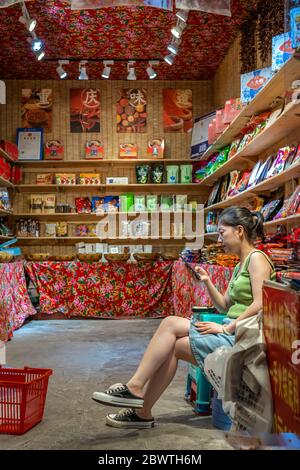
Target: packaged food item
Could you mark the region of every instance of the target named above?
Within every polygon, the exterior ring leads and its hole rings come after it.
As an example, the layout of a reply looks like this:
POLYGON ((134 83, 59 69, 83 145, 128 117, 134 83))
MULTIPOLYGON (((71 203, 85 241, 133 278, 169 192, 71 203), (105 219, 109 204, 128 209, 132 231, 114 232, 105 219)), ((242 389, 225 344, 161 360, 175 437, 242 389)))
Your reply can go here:
POLYGON ((286 33, 275 36, 272 39, 272 70, 275 71, 279 70, 282 66, 291 56, 294 52, 294 49, 292 47, 292 41, 291 32, 286 32, 286 33))
POLYGON ((76 183, 76 174, 68 173, 64 174, 62 173, 59 173, 55 174, 55 184, 60 185, 75 185, 76 183))
POLYGON ((239 146, 241 141, 241 137, 240 137, 236 139, 231 143, 230 149, 228 155, 228 159, 233 158, 231 157, 235 156, 238 151, 239 146))
POLYGON ((292 47, 296 49, 300 46, 300 7, 296 6, 290 10, 290 19, 291 31, 292 47))
POLYGON ((131 231, 130 226, 131 222, 129 221, 121 221, 120 234, 121 237, 126 237, 126 238, 130 236, 131 235, 131 231))
POLYGON ((148 142, 147 152, 151 157, 152 158, 162 159, 164 156, 164 146, 165 144, 164 139, 153 139, 148 142))
POLYGON ((12 183, 16 185, 21 184, 23 179, 23 169, 14 165, 13 165, 11 169, 11 175, 12 183))
POLYGON ((19 219, 19 221, 17 223, 17 237, 27 237, 28 235, 28 229, 27 231, 28 224, 28 220, 26 219, 19 219))
POLYGON ((96 237, 97 233, 96 232, 97 225, 95 224, 88 224, 87 229, 88 227, 88 236, 91 237, 96 237))
POLYGON ((107 177, 106 180, 106 184, 128 184, 129 182, 128 177, 107 177))
POLYGON ((298 144, 297 149, 294 156, 292 163, 292 165, 298 164, 300 161, 300 144, 298 144))
POLYGON ((30 212, 33 214, 41 214, 43 210, 43 205, 44 199, 43 195, 34 194, 30 196, 30 212))
POLYGON ((59 237, 66 237, 68 234, 68 227, 67 222, 57 222, 56 225, 56 236, 59 237))
POLYGON ((251 170, 247 170, 243 172, 242 175, 238 181, 235 188, 232 189, 229 194, 230 197, 235 195, 246 190, 248 185, 249 179, 252 171, 251 170))
POLYGON ((126 212, 134 211, 134 194, 132 193, 126 193, 119 196, 119 201, 120 211, 123 212, 128 213, 126 212))
POLYGON ((145 211, 146 209, 145 199, 145 195, 135 195, 134 200, 134 207, 136 212, 138 212, 145 211))
POLYGON ((80 175, 79 173, 78 183, 81 185, 100 185, 101 183, 101 181, 100 174, 96 173, 81 173, 80 175))
POLYGON ((265 222, 269 220, 272 220, 275 215, 279 210, 282 207, 283 201, 282 199, 279 199, 268 202, 261 210, 261 212, 263 216, 265 222))
POLYGON ((283 147, 278 150, 276 158, 275 158, 273 163, 267 174, 267 178, 269 178, 277 175, 283 171, 284 171, 285 165, 288 158, 289 157, 290 147, 283 147))
POLYGON ((295 142, 294 144, 292 144, 288 147, 290 148, 288 158, 287 158, 284 170, 287 170, 292 164, 296 155, 298 146, 295 142))
POLYGON ((47 194, 42 196, 43 206, 43 213, 47 214, 51 214, 55 213, 56 201, 56 196, 52 194, 47 194))
POLYGON ((45 226, 45 237, 56 237, 56 223, 46 223, 45 226))
POLYGON ((152 168, 152 183, 156 184, 160 184, 163 183, 164 170, 164 166, 161 164, 154 164, 152 168))
POLYGON ((288 213, 287 210, 289 203, 289 199, 285 199, 287 200, 284 200, 283 205, 282 207, 274 217, 273 220, 277 220, 278 219, 287 217, 288 213))
POLYGON ((128 159, 137 158, 137 145, 135 144, 123 143, 125 144, 120 144, 120 148, 119 155, 120 158, 128 159))
POLYGON ((104 145, 102 141, 98 140, 90 140, 86 142, 85 153, 85 158, 88 159, 103 159, 104 155, 104 145))
POLYGON ((161 195, 161 211, 164 212, 169 212, 174 210, 174 196, 172 195, 161 195))
POLYGON ((3 157, 0 156, 0 177, 4 178, 5 180, 10 181, 11 177, 11 166, 9 162, 3 157))
POLYGON ((104 199, 104 207, 106 212, 118 212, 119 208, 119 197, 117 196, 105 196, 104 199))
POLYGON ((3 210, 7 210, 7 211, 11 210, 11 206, 10 202, 9 193, 6 187, 0 187, 0 209, 3 210))
POLYGON ((207 205, 209 206, 217 202, 218 202, 219 198, 220 190, 223 179, 221 177, 214 185, 212 190, 208 198, 207 205))
POLYGON ((138 184, 147 184, 149 180, 150 170, 150 166, 145 164, 146 165, 140 165, 136 166, 136 180, 138 184))
POLYGON ((75 197, 75 202, 76 212, 79 213, 91 213, 92 207, 90 199, 87 197, 77 197, 76 199, 75 197))
POLYGON ((188 197, 187 195, 175 195, 175 211, 183 211, 187 205, 188 197))
POLYGON ((246 104, 252 100, 256 95, 266 84, 273 76, 274 72, 272 71, 271 67, 266 67, 268 68, 261 69, 247 73, 241 75, 241 100, 243 104, 246 104))
POLYGON ((216 126, 216 118, 213 118, 211 122, 209 123, 208 128, 208 143, 209 145, 213 144, 216 140, 217 139, 216 126))
POLYGON ((27 222, 27 232, 29 237, 39 237, 40 235, 40 228, 39 221, 34 219, 28 219, 27 222))
POLYGON ((75 226, 75 236, 78 237, 83 237, 88 236, 88 226, 85 224, 80 224, 75 226))
POLYGON ((230 99, 225 102, 224 115, 223 120, 224 124, 230 124, 241 111, 243 107, 240 97, 235 99, 230 99))
POLYGON ((258 161, 253 168, 250 175, 248 183, 248 189, 252 187, 256 184, 256 180, 259 169, 261 167, 262 163, 261 161, 258 161))
POLYGON ((146 198, 146 203, 147 209, 149 212, 153 212, 158 210, 158 196, 156 195, 147 195, 146 198))
POLYGON ((180 165, 180 182, 184 184, 187 184, 192 183, 192 176, 193 166, 192 164, 188 164, 186 165, 180 165))
POLYGON ((265 180, 266 179, 271 167, 272 167, 275 157, 274 155, 270 155, 266 160, 260 167, 255 178, 255 184, 257 184, 265 180))
POLYGON ((92 212, 96 214, 96 215, 100 215, 104 214, 105 210, 104 201, 104 197, 94 196, 93 195, 91 205, 92 203, 92 212))
POLYGON ((218 228, 218 217, 219 215, 217 211, 210 211, 212 212, 208 212, 206 218, 206 232, 208 233, 212 233, 217 232, 218 228))
POLYGON ((196 212, 197 211, 198 203, 197 201, 192 201, 188 202, 188 210, 194 212, 196 212))
POLYGON ((299 212, 300 212, 300 185, 298 185, 290 198, 288 202, 287 209, 287 215, 293 215, 299 212))
POLYGON ((36 177, 36 184, 45 185, 52 184, 53 182, 53 174, 46 173, 44 174, 37 174, 36 177))
POLYGON ((50 141, 46 141, 45 146, 44 159, 47 160, 62 160, 64 156, 64 145, 62 140, 48 140, 50 141))
POLYGON ((230 172, 230 177, 227 191, 226 196, 226 198, 230 197, 230 193, 233 192, 236 187, 240 174, 241 173, 237 170, 234 170, 230 172))
POLYGON ((216 134, 222 134, 226 128, 227 126, 224 122, 224 114, 225 110, 224 108, 216 111, 216 134))
POLYGON ((168 165, 167 167, 166 165, 167 177, 167 183, 173 184, 178 183, 178 178, 179 166, 177 165, 168 165))

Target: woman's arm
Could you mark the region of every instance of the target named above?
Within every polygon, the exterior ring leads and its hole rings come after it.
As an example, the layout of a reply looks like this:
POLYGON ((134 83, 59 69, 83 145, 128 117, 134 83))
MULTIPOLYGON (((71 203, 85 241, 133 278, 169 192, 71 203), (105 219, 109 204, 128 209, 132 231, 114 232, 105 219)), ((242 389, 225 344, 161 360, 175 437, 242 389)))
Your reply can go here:
POLYGON ((233 333, 236 328, 237 322, 241 320, 257 314, 262 308, 262 304, 263 282, 270 279, 271 267, 269 263, 263 254, 256 252, 251 257, 248 269, 249 274, 252 288, 253 301, 245 311, 245 312, 227 326, 226 327, 226 331, 229 333, 233 333))
POLYGON ((195 269, 198 273, 200 275, 200 279, 205 285, 206 286, 211 299, 214 305, 220 313, 226 313, 228 310, 230 306, 230 299, 228 293, 228 289, 225 294, 226 295, 222 295, 216 288, 213 284, 208 274, 204 269, 199 266, 198 265, 195 269))

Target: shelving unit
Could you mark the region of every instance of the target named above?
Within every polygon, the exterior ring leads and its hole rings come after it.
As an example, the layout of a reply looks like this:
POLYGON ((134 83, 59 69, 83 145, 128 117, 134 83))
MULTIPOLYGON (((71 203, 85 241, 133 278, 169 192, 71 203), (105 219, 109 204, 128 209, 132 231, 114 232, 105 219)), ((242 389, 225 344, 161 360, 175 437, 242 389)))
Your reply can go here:
POLYGON ((111 213, 107 212, 101 215, 97 215, 93 213, 63 213, 43 214, 21 213, 16 213, 12 216, 15 218, 33 218, 42 221, 47 221, 51 222, 60 220, 67 221, 71 223, 82 224, 83 222, 90 223, 96 223, 100 221, 106 217, 110 215, 115 215, 119 218, 120 217, 125 216, 129 218, 135 218, 139 216, 146 216, 150 219, 152 215, 159 215, 162 217, 167 217, 168 215, 174 219, 175 214, 182 214, 186 213, 193 214, 193 211, 154 211, 150 212, 144 211, 140 212, 121 212, 111 213))
POLYGON ((187 164, 193 164, 194 162, 187 159, 147 159, 139 158, 137 159, 98 159, 65 160, 57 161, 53 160, 25 161, 20 162, 25 170, 32 169, 30 170, 36 169, 44 171, 44 169, 48 167, 52 169, 73 168, 71 169, 83 167, 87 168, 95 167, 95 168, 108 166, 112 167, 129 166, 133 166, 141 164, 162 164, 166 165, 187 164))
POLYGON ((13 212, 12 211, 2 210, 0 208, 0 217, 4 217, 13 215, 13 212))
POLYGON ((42 244, 51 245, 62 244, 69 245, 73 245, 80 242, 93 243, 107 243, 117 245, 148 244, 157 245, 172 246, 176 246, 181 245, 186 242, 191 242, 191 240, 187 240, 184 238, 173 238, 167 239, 159 238, 155 239, 147 238, 113 238, 101 239, 97 237, 18 237, 18 244, 27 245, 38 245, 42 244))
POLYGON ((14 188, 15 186, 14 184, 0 176, 0 187, 2 186, 10 188, 14 188))

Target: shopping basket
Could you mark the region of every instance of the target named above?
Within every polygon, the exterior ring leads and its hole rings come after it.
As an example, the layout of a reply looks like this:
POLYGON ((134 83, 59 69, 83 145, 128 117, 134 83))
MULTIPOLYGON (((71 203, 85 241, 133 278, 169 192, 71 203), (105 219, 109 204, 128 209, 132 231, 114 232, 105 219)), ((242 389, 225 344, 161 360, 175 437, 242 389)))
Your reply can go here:
POLYGON ((11 434, 23 434, 42 420, 43 416, 49 377, 54 372, 50 369, 45 369, 26 367, 24 369, 6 368, 0 366, 0 433, 11 434))

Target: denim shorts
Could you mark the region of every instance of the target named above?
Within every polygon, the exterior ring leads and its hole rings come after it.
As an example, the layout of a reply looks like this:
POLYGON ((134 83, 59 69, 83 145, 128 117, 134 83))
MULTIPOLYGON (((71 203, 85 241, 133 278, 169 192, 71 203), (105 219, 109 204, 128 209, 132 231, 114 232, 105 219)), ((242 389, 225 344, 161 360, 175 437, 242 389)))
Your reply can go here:
MULTIPOLYGON (((218 348, 222 346, 231 347, 233 346, 235 339, 235 335, 217 334, 207 334, 203 335, 198 331, 196 329, 191 321, 189 332, 189 337, 191 349, 194 357, 197 362, 198 366, 203 370, 204 364, 204 360, 208 354, 214 352, 218 348)), ((223 319, 223 324, 229 324, 232 320, 228 318, 223 319)))

